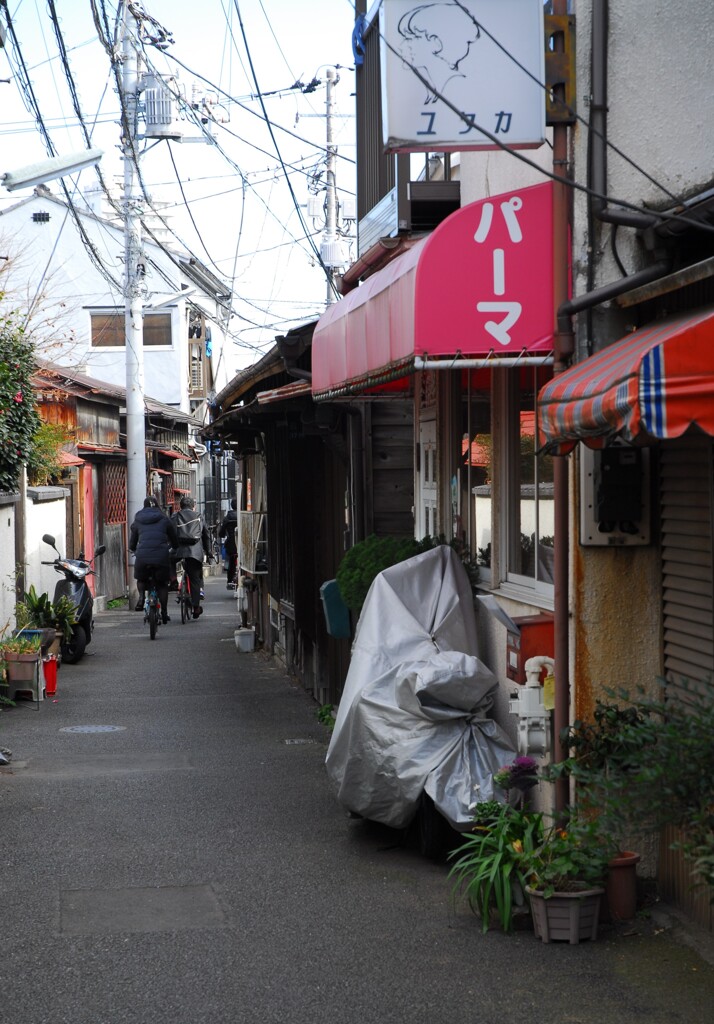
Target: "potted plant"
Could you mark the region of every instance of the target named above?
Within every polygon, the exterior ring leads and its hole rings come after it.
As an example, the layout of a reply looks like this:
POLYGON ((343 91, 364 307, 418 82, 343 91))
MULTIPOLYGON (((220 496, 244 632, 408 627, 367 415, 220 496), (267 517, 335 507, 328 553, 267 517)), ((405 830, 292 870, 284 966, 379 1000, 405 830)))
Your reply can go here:
POLYGON ((5 666, 5 670, 9 684, 16 683, 31 682, 35 680, 36 667, 41 655, 41 637, 37 635, 25 636, 21 634, 10 637, 3 637, 0 643, 0 656, 5 666))
POLYGON ((453 895, 465 897, 474 912, 481 917, 483 931, 487 932, 493 920, 497 920, 504 933, 513 930, 515 915, 519 908, 525 908, 526 879, 522 854, 532 852, 539 843, 542 835, 542 815, 493 800, 475 804, 473 824, 470 832, 459 846, 448 856, 455 861, 448 875, 455 880, 453 895))
POLYGON ((600 913, 600 905, 607 869, 608 853, 595 823, 574 817, 563 823, 553 821, 543 829, 539 843, 531 850, 524 850, 520 856, 522 873, 527 880, 526 891, 529 897, 535 933, 545 943, 559 940, 575 944, 584 939, 594 940, 597 935, 600 913))
POLYGON ((448 876, 455 879, 454 895, 465 897, 474 912, 481 917, 484 932, 488 930, 492 920, 496 919, 504 932, 512 931, 516 912, 526 906, 525 889, 526 882, 521 857, 524 851, 532 851, 539 842, 542 834, 542 814, 525 810, 525 795, 537 782, 538 763, 530 757, 517 757, 514 761, 501 767, 493 776, 494 786, 504 791, 505 803, 494 799, 473 804, 474 816, 471 830, 463 841, 449 856, 454 862, 448 876))
MULTIPOLYGON (((607 691, 610 701, 597 704, 593 724, 576 722, 562 739, 571 746, 571 756, 551 770, 574 778, 580 806, 598 822, 600 833, 611 841, 610 887, 616 897, 626 871, 618 865, 625 838, 657 834, 664 828, 674 828, 678 834, 669 842, 672 849, 681 849, 692 865, 692 885, 706 887, 714 894, 714 812, 710 784, 714 771, 714 681, 679 681, 675 688, 663 680, 661 696, 631 695, 625 690, 607 691)), ((630 864, 631 885, 634 885, 636 867, 630 864)), ((613 917, 623 916, 615 905, 613 917)))
POLYGON ((543 813, 525 809, 526 794, 539 780, 538 764, 531 757, 517 757, 514 761, 501 767, 493 776, 494 785, 505 791, 507 802, 489 801, 476 804, 472 830, 463 842, 451 855, 455 862, 449 874, 457 880, 453 891, 466 896, 473 910, 481 916, 485 932, 496 917, 504 931, 512 930, 516 910, 528 900, 536 934, 545 942, 561 938, 573 943, 596 935, 608 853, 595 822, 572 814, 567 822, 549 821, 543 813))
POLYGON ((568 758, 546 770, 546 776, 552 780, 565 775, 576 782, 576 797, 580 813, 599 822, 600 833, 609 847, 608 869, 606 885, 607 906, 612 921, 629 920, 635 916, 637 905, 637 867, 641 854, 627 848, 627 833, 637 831, 632 814, 625 813, 625 805, 619 796, 634 788, 651 738, 647 718, 642 708, 634 704, 606 703, 597 701, 592 722, 577 720, 562 733, 563 743, 571 750, 568 758))
POLYGON ((51 631, 43 635, 43 653, 58 654, 60 641, 72 639, 72 627, 76 624, 76 607, 66 596, 61 596, 54 604, 47 593, 37 594, 33 584, 23 596, 23 600, 16 605, 16 617, 19 631, 26 633, 31 630, 51 631))

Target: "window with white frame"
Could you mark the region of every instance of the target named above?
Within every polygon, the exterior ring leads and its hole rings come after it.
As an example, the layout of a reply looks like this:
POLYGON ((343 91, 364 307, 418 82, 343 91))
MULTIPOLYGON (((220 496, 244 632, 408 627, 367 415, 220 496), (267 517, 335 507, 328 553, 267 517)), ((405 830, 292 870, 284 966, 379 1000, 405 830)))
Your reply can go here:
MULTIPOLYGON (((90 311, 91 329, 91 341, 92 347, 125 347, 125 311, 90 311)), ((170 347, 172 343, 171 326, 171 314, 164 312, 146 312, 143 317, 143 347, 156 346, 163 346, 170 347)))
POLYGON ((552 376, 551 367, 523 367, 505 373, 506 380, 501 392, 504 403, 504 443, 501 447, 504 478, 503 499, 501 512, 505 545, 505 578, 507 582, 552 594, 553 574, 554 508, 553 458, 537 453, 536 402, 538 391, 552 376))
POLYGON ((492 400, 491 393, 491 372, 487 370, 466 371, 460 385, 460 432, 457 443, 456 472, 452 487, 453 537, 460 539, 479 565, 481 578, 485 583, 490 576, 492 540, 492 500, 493 454, 491 419, 492 400))

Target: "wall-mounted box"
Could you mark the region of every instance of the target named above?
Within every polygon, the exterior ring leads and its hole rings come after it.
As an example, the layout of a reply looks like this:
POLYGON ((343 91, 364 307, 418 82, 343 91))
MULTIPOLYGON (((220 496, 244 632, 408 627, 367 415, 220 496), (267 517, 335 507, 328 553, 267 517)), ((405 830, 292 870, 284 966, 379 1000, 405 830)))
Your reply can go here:
POLYGON ((584 546, 604 546, 613 547, 650 544, 650 450, 615 442, 600 450, 593 450, 584 445, 580 445, 580 543, 584 546))

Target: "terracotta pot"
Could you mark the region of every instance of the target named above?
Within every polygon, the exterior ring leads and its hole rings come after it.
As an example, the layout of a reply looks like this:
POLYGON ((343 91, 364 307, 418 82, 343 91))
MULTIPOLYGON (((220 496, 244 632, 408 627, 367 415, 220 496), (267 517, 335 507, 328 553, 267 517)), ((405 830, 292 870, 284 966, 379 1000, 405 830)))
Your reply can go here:
POLYGON ((594 940, 597 936, 600 912, 600 903, 604 889, 600 888, 587 889, 576 892, 556 892, 547 898, 539 891, 526 887, 530 902, 535 934, 545 943, 560 941, 576 944, 585 939, 594 940))
POLYGON ((606 884, 606 901, 611 921, 627 921, 635 917, 637 906, 637 878, 636 867, 641 858, 640 854, 630 851, 623 851, 608 862, 608 876, 606 884))
POLYGON ((11 682, 29 682, 35 680, 36 666, 40 657, 39 652, 31 653, 20 653, 4 650, 1 655, 6 664, 7 679, 11 682))

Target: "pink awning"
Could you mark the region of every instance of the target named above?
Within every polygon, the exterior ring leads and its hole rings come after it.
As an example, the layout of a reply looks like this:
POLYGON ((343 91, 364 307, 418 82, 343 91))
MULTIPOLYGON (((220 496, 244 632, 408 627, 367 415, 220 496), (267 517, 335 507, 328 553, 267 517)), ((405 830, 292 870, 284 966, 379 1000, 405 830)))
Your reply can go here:
POLYGON ((549 353, 553 344, 552 217, 552 184, 548 182, 467 205, 448 217, 433 231, 351 293, 329 306, 315 327, 312 345, 312 390, 315 397, 353 393, 411 373, 416 355, 428 359, 549 353))

